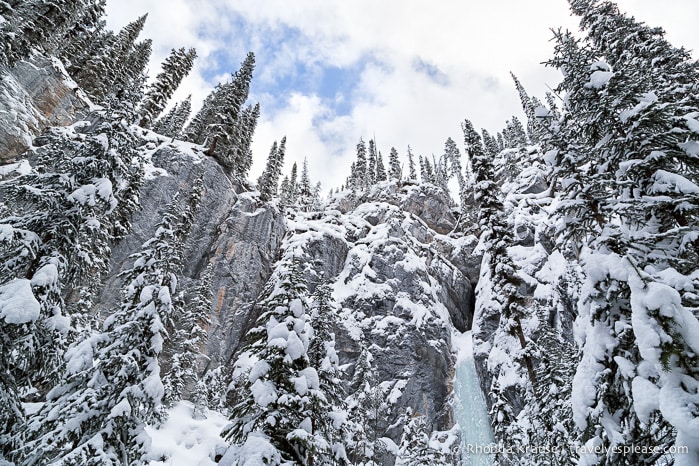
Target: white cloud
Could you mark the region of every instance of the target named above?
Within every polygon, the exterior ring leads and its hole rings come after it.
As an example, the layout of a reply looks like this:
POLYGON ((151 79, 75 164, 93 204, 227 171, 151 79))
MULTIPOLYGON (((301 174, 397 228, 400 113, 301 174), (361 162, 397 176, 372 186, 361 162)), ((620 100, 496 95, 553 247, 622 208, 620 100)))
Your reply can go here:
MULTIPOLYGON (((111 27, 121 26, 145 10, 150 12, 144 36, 153 37, 156 48, 153 61, 158 64, 172 47, 196 45, 200 57, 194 71, 177 94, 179 99, 191 92, 199 102, 214 84, 203 77, 235 70, 247 49, 254 50, 258 59, 254 97, 262 102, 262 114, 253 146, 256 157, 252 178, 261 172, 272 141, 287 134, 287 168, 308 156, 313 179, 322 181, 326 190, 344 182, 359 136, 369 139, 375 135, 385 158, 392 145, 403 155, 409 143, 416 153, 439 155, 448 136, 461 141, 459 123, 468 116, 476 126, 498 131, 512 114, 520 114, 518 97, 508 73, 512 70, 532 94, 541 96, 558 82, 558 73, 540 64, 552 55, 551 28, 577 29, 577 18, 570 16, 565 0, 500 0, 488 2, 438 0, 427 3, 421 0, 344 1, 336 0, 196 0, 109 0, 109 11, 111 27), (296 83, 299 64, 305 67, 304 79, 315 81, 324 66, 356 67, 360 70, 351 95, 337 96, 350 103, 349 114, 337 115, 333 112, 333 97, 321 98, 307 81, 303 89, 292 89, 285 95, 276 93, 274 85, 296 83), (439 79, 429 78, 432 71, 439 79), (228 70, 216 69, 227 64, 228 70)), ((620 7, 650 24, 666 27, 671 42, 699 50, 694 19, 699 17, 697 0, 619 0, 620 7)))

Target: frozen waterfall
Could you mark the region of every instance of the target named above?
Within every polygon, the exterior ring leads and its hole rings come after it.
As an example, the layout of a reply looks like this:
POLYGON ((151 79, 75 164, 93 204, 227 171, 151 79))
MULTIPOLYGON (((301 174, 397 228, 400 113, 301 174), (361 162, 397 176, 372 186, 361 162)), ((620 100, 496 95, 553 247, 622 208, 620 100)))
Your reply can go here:
POLYGON ((493 441, 485 400, 481 391, 473 358, 471 338, 470 331, 458 336, 454 340, 458 350, 456 370, 454 383, 455 397, 454 415, 461 428, 462 450, 462 459, 460 465, 477 466, 493 466, 492 457, 487 452, 492 451, 493 441))

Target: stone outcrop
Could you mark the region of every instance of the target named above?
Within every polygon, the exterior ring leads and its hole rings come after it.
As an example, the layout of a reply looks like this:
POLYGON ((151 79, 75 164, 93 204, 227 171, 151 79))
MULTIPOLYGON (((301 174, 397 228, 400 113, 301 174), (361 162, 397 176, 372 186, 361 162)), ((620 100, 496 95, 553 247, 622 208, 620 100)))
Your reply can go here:
POLYGON ((0 164, 11 161, 31 147, 31 140, 48 126, 65 126, 74 122, 76 118, 88 109, 88 104, 78 87, 64 72, 60 62, 36 55, 32 60, 19 62, 12 70, 0 70, 0 164))

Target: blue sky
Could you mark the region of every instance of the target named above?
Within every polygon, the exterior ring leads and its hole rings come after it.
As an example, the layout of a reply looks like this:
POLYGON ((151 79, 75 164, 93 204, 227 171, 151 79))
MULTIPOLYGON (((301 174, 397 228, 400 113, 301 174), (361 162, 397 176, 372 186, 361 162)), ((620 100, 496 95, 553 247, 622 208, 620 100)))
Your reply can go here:
MULTIPOLYGON (((531 94, 541 96, 558 82, 558 73, 540 64, 552 55, 551 28, 563 27, 576 30, 577 20, 569 15, 566 0, 493 0, 489 1, 441 0, 426 2, 419 0, 346 1, 334 0, 108 0, 108 26, 117 29, 146 11, 150 14, 143 36, 154 39, 154 54, 149 75, 156 76, 159 64, 172 47, 196 47, 200 58, 174 98, 181 99, 192 93, 196 107, 216 83, 235 71, 249 49, 256 53, 257 65, 250 98, 261 103, 262 113, 253 145, 255 160, 252 171, 253 179, 261 170, 273 140, 287 136, 287 171, 293 162, 308 158, 312 179, 321 181, 326 189, 340 185, 347 174, 357 140, 375 137, 385 157, 394 145, 403 156, 409 143, 416 154, 440 154, 447 136, 461 141, 460 124, 465 117, 494 134, 502 128, 506 119, 522 111, 508 72, 515 72, 531 94)), ((699 50, 695 21, 699 16, 699 3, 695 0, 619 0, 620 8, 653 25, 664 26, 672 43, 699 50)))

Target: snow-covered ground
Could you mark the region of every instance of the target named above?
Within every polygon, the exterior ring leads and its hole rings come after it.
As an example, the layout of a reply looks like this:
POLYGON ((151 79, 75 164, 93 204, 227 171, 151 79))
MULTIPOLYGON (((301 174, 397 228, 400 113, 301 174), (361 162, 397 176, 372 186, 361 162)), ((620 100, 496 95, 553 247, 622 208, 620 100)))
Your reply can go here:
POLYGON ((168 412, 168 419, 158 428, 149 427, 146 429, 152 438, 150 466, 216 466, 215 458, 217 453, 222 453, 228 447, 219 434, 229 422, 227 418, 218 412, 206 410, 204 419, 194 419, 193 414, 194 406, 189 401, 181 401, 168 412))

